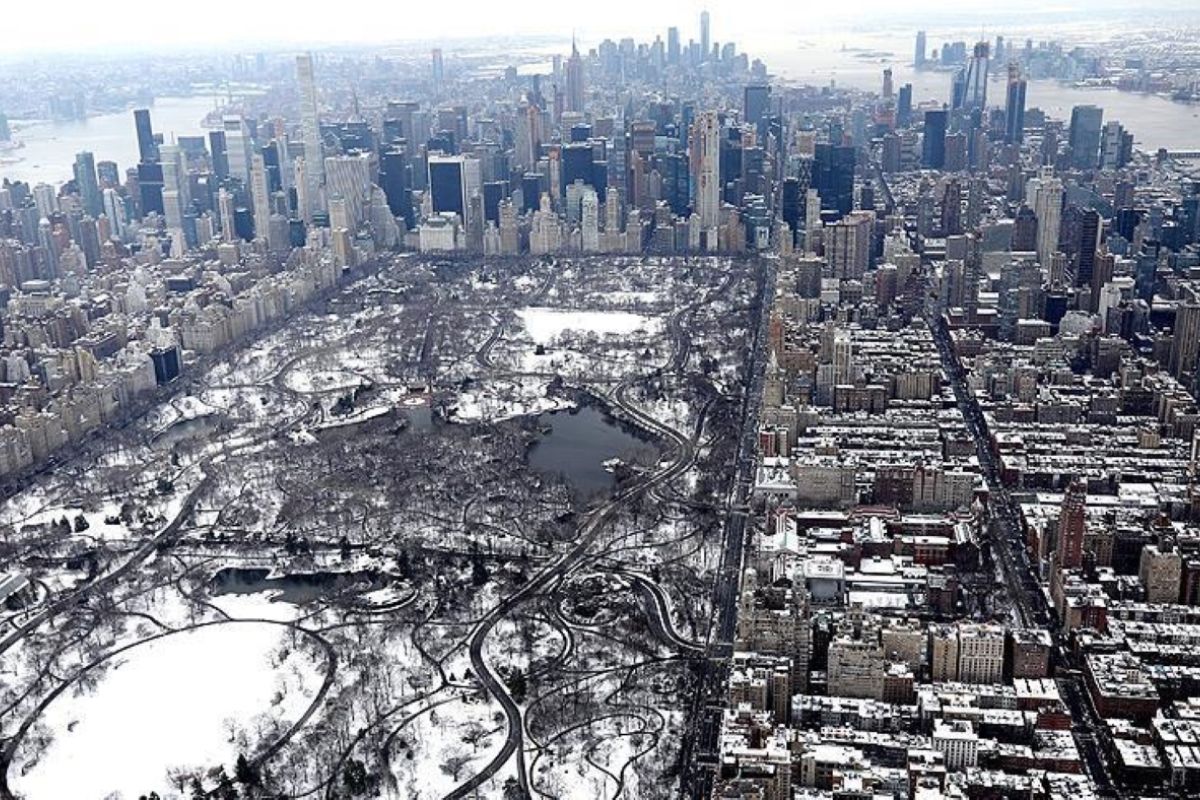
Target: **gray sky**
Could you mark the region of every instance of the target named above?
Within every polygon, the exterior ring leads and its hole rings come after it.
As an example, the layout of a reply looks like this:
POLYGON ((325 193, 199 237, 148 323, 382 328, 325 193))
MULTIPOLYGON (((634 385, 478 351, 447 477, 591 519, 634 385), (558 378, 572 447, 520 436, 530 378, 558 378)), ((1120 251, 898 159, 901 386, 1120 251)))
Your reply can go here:
MULTIPOLYGON (((386 41, 517 34, 569 34, 574 27, 585 42, 609 35, 646 36, 676 24, 684 41, 698 37, 698 17, 702 8, 711 11, 713 40, 735 39, 745 48, 754 49, 757 36, 793 36, 824 27, 870 26, 889 21, 935 26, 951 17, 958 23, 985 22, 1002 12, 1007 19, 1054 18, 1090 19, 1103 8, 1130 9, 1126 0, 1008 0, 994 7, 965 5, 959 0, 858 0, 847 3, 832 3, 809 0, 607 0, 603 3, 585 3, 572 0, 454 0, 442 2, 391 0, 355 0, 338 13, 339 5, 321 0, 296 0, 287 3, 250 0, 204 0, 194 3, 171 0, 136 5, 129 0, 102 3, 95 0, 57 0, 53 3, 5 2, 0 50, 15 52, 122 50, 192 46, 236 47, 347 42, 376 43, 386 41)), ((1190 8, 1186 0, 1152 0, 1153 7, 1190 8)), ((1145 14, 1146 3, 1137 6, 1145 14)))

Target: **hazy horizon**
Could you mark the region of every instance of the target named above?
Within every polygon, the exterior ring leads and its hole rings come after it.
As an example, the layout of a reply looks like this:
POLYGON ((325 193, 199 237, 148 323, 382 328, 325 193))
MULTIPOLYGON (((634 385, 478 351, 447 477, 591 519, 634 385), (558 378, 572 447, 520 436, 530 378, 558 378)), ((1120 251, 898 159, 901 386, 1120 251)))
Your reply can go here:
MULTIPOLYGON (((85 0, 62 0, 52 29, 47 28, 44 9, 23 5, 8 9, 5 23, 8 45, 0 60, 40 56, 155 53, 180 48, 186 51, 273 50, 301 47, 375 46, 406 43, 463 42, 502 38, 569 38, 574 32, 584 44, 610 37, 648 38, 677 26, 684 41, 698 37, 700 11, 709 10, 714 41, 736 41, 742 49, 755 50, 758 40, 776 41, 809 33, 870 32, 890 27, 974 28, 1030 26, 1032 16, 1042 25, 1068 24, 1072 28, 1135 18, 1144 25, 1152 15, 1170 13, 1177 28, 1200 19, 1194 4, 1178 0, 1165 0, 1135 9, 1112 0, 1095 3, 1069 2, 1049 6, 1032 0, 1014 0, 1001 9, 964 11, 960 4, 939 0, 916 0, 901 8, 882 0, 862 0, 851 7, 821 6, 801 10, 788 3, 768 2, 753 16, 731 0, 681 2, 649 5, 628 0, 613 0, 603 13, 570 14, 570 8, 549 0, 529 0, 518 7, 470 1, 456 4, 454 17, 417 8, 404 9, 380 0, 363 0, 363 13, 336 16, 325 13, 278 13, 278 8, 226 0, 212 0, 204 5, 205 19, 238 20, 237 27, 204 25, 201 19, 166 9, 156 16, 157 25, 135 40, 128 33, 137 23, 96 25, 85 0)), ((1058 30, 1049 27, 1042 35, 1055 36, 1058 30)))

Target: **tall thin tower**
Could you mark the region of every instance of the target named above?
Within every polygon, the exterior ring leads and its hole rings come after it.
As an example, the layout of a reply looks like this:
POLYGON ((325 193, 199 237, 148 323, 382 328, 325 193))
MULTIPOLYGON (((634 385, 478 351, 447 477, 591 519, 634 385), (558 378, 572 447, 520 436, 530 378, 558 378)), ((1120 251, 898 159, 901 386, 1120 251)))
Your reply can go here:
POLYGON ((698 176, 696 192, 696 204, 702 230, 710 231, 718 227, 720 219, 720 126, 717 111, 706 111, 698 117, 695 124, 695 145, 698 149, 698 176))
POLYGON ((306 221, 311 222, 313 207, 320 192, 320 187, 324 180, 324 162, 321 145, 316 91, 312 55, 306 53, 297 57, 297 76, 301 94, 302 134, 306 166, 307 190, 308 202, 303 210, 306 215, 306 221))
POLYGON ((701 61, 708 61, 711 57, 710 18, 709 12, 706 10, 700 14, 700 34, 701 56, 701 61))
POLYGON ((572 41, 572 52, 567 62, 567 106, 569 111, 582 113, 584 111, 585 95, 583 64, 573 36, 572 41))

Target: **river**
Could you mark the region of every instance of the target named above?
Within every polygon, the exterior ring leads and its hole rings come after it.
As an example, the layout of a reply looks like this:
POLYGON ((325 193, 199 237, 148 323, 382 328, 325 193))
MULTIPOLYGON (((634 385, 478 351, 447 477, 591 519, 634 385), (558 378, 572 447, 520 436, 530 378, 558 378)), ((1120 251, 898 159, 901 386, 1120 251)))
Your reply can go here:
MULTIPOLYGON (((133 114, 131 109, 121 112, 101 114, 79 121, 39 122, 28 125, 13 121, 14 137, 25 143, 24 147, 5 154, 0 158, 18 157, 22 160, 15 163, 0 163, 0 179, 21 180, 33 184, 44 182, 56 185, 72 178, 72 167, 76 153, 87 149, 93 153, 97 162, 107 160, 116 162, 123 181, 125 169, 136 165, 139 157, 133 114)), ((219 100, 215 95, 159 98, 151 107, 151 118, 154 131, 163 135, 165 141, 170 142, 172 135, 198 135, 208 133, 201 123, 219 100)))
MULTIPOLYGON (((773 73, 791 82, 824 86, 831 85, 881 92, 883 69, 892 67, 895 89, 906 83, 913 83, 913 105, 926 101, 949 102, 952 76, 950 72, 913 69, 916 29, 884 31, 811 34, 789 38, 777 37, 757 53, 773 73)), ((1078 87, 1053 80, 1029 80, 1027 87, 1027 107, 1043 109, 1052 118, 1068 120, 1073 105, 1092 104, 1105 108, 1105 120, 1118 120, 1133 134, 1138 148, 1154 152, 1157 148, 1200 150, 1200 106, 1191 106, 1154 95, 1147 95, 1102 88, 1078 87)), ((1001 107, 1004 103, 1006 64, 992 60, 988 104, 1001 107)), ((959 40, 971 43, 973 39, 967 32, 930 30, 926 41, 930 51, 948 41, 959 40)), ((1008 36, 1006 42, 1023 46, 1024 37, 1008 36)), ((1046 31, 1033 34, 1036 41, 1046 38, 1046 31)), ((991 40, 1004 30, 988 33, 991 40)))

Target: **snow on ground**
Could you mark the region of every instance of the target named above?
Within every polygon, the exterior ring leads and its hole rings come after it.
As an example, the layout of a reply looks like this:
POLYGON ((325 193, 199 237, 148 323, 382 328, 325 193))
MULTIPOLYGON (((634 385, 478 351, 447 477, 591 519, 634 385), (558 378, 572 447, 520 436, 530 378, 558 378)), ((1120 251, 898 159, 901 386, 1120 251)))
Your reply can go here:
POLYGON ((546 395, 547 381, 523 379, 515 382, 498 381, 487 385, 481 390, 460 393, 456 399, 456 411, 453 419, 458 422, 497 421, 525 415, 536 415, 544 412, 573 408, 575 404, 571 400, 546 395))
POLYGON ((250 620, 269 620, 281 622, 292 622, 300 616, 301 610, 295 605, 275 598, 278 593, 265 591, 245 594, 229 593, 210 597, 208 602, 219 609, 233 619, 250 620))
POLYGON ((661 321, 647 316, 621 311, 588 311, 539 307, 526 307, 516 311, 530 337, 535 343, 544 344, 552 342, 568 330, 580 333, 611 334, 627 335, 639 330, 654 334, 661 326, 661 321))
POLYGON ((119 517, 121 504, 114 500, 107 500, 95 511, 86 511, 77 506, 46 508, 22 520, 21 525, 48 525, 64 518, 73 525, 77 517, 83 516, 88 524, 82 535, 108 540, 118 540, 130 537, 130 530, 123 522, 107 523, 107 519, 119 517))
POLYGON ((320 682, 318 668, 294 647, 281 665, 272 663, 285 629, 277 625, 251 622, 213 625, 156 639, 120 654, 92 692, 73 698, 70 688, 49 705, 40 719, 54 737, 47 748, 35 754, 35 764, 9 770, 13 790, 27 800, 94 800, 120 791, 120 797, 133 798, 155 789, 166 798, 173 798, 166 771, 176 766, 204 770, 222 763, 230 773, 240 749, 252 750, 259 745, 260 733, 273 739, 276 724, 294 722, 310 704, 320 682), (232 729, 246 730, 248 741, 230 735, 232 729))

